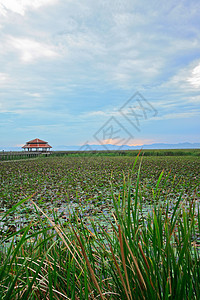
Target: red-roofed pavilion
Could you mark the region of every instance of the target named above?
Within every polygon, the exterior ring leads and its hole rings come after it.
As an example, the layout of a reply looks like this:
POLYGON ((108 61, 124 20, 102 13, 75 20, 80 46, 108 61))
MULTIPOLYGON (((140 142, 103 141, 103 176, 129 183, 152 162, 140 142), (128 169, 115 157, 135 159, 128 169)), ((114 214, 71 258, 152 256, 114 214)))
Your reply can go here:
POLYGON ((24 150, 31 151, 38 151, 45 152, 50 150, 50 148, 53 148, 47 143, 49 142, 46 142, 37 138, 28 142, 22 147, 24 150))

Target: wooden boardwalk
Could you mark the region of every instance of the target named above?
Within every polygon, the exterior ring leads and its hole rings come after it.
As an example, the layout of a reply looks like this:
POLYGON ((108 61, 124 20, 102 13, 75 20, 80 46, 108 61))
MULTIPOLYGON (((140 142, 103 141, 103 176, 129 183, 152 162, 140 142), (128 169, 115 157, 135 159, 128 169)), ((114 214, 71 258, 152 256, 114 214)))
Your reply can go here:
POLYGON ((23 151, 19 152, 8 151, 10 152, 0 152, 0 161, 6 161, 15 160, 26 159, 39 157, 40 155, 47 156, 48 156, 52 153, 48 152, 41 152, 37 151, 27 152, 23 151))
POLYGON ((94 151, 49 151, 45 152, 39 151, 0 151, 0 162, 3 161, 10 161, 24 159, 31 159, 36 158, 40 156, 43 157, 47 157, 51 156, 55 157, 59 157, 71 155, 78 155, 82 156, 87 155, 85 156, 92 155, 105 154, 105 155, 112 152, 119 155, 125 155, 126 153, 127 152, 122 150, 120 151, 112 150, 114 151, 104 150, 98 151, 92 150, 94 151))

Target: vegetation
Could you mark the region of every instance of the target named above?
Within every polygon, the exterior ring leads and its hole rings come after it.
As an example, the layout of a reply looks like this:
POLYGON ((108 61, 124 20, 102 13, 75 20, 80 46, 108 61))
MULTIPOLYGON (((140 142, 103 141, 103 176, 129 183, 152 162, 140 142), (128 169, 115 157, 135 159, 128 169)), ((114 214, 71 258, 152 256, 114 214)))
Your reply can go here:
MULTIPOLYGON (((53 151, 51 155, 55 157, 58 156, 73 156, 77 157, 100 156, 137 156, 138 152, 138 150, 105 150, 103 151, 53 151)), ((200 149, 154 149, 150 150, 142 150, 142 154, 145 156, 200 156, 200 149)))
POLYGON ((199 196, 199 158, 187 157, 173 158, 144 157, 142 162, 137 156, 133 167, 131 157, 72 158, 46 158, 35 161, 13 162, 1 165, 1 197, 4 210, 1 222, 3 226, 0 253, 1 264, 0 271, 0 299, 200 299, 200 221, 199 196), (25 215, 27 222, 23 219, 20 213, 25 215), (16 226, 18 220, 22 226, 16 226), (63 214, 68 207, 68 214, 63 214), (35 211, 33 219, 33 213, 32 206, 35 211))
MULTIPOLYGON (((92 150, 94 151, 55 151, 40 153, 41 152, 31 151, 29 152, 25 151, 11 152, 13 151, 7 152, 0 152, 0 161, 21 160, 40 157, 40 158, 45 157, 50 157, 48 156, 55 157, 90 157, 121 156, 134 156, 136 157, 138 153, 138 150, 106 150, 98 151, 92 150)), ((155 150, 154 149, 150 150, 142 150, 142 155, 147 156, 200 156, 200 149, 159 149, 155 150)))

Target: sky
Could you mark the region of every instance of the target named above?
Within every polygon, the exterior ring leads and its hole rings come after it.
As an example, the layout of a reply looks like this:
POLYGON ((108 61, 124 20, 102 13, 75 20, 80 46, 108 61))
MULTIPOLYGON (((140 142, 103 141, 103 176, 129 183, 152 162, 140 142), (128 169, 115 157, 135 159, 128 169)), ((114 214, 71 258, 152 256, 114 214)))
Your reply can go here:
POLYGON ((64 145, 104 144, 104 143, 136 145, 159 143, 200 142, 200 2, 195 0, 186 1, 178 0, 161 1, 135 0, 86 0, 82 1, 62 0, 0 0, 0 148, 20 146, 31 139, 38 138, 47 141, 54 147, 64 145))

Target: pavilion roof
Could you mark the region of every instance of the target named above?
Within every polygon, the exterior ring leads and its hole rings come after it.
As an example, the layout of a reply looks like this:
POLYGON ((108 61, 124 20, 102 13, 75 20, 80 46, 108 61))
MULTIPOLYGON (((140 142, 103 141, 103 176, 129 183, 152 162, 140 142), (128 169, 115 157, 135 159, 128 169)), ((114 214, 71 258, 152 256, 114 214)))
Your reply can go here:
POLYGON ((40 139, 36 138, 37 139, 34 139, 26 143, 22 148, 53 148, 48 144, 49 143, 40 139))
POLYGON ((26 143, 27 144, 38 144, 36 143, 42 144, 46 144, 49 142, 46 142, 40 139, 36 138, 37 139, 34 139, 26 143))

